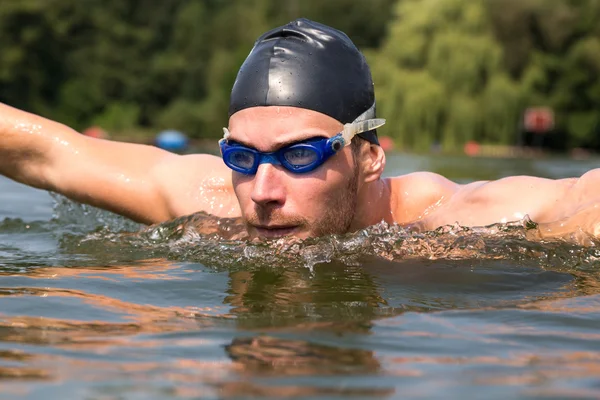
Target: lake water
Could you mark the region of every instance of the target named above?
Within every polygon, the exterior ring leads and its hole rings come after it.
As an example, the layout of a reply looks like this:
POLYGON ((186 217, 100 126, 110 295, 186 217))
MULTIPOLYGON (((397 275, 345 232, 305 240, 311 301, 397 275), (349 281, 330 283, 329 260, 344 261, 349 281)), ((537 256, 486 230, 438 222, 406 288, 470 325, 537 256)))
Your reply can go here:
MULTIPOLYGON (((200 398, 490 398, 600 398, 600 251, 568 245, 528 243, 522 226, 506 227, 501 234, 454 229, 416 236, 397 227, 380 226, 341 238, 332 237, 292 244, 254 245, 194 234, 167 224, 142 234, 129 234, 140 227, 122 219, 0 178, 0 397, 35 399, 177 399, 200 398)), ((578 176, 600 164, 597 160, 577 161, 565 159, 507 160, 396 154, 388 157, 388 176, 420 170, 436 171, 460 182, 524 174, 556 178, 578 176)))

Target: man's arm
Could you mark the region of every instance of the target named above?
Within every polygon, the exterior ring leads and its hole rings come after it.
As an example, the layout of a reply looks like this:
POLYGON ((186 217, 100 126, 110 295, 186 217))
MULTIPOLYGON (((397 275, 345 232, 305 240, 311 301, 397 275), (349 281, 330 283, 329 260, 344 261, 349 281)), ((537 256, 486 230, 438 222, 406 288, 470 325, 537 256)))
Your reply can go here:
POLYGON ((463 185, 437 209, 428 222, 439 225, 458 223, 464 226, 481 226, 519 220, 527 215, 535 222, 545 224, 568 221, 572 229, 576 229, 577 221, 584 223, 576 215, 584 211, 589 220, 580 227, 592 232, 594 227, 600 224, 600 209, 596 208, 600 201, 600 169, 587 172, 580 178, 570 178, 557 180, 525 176, 509 177, 494 181, 475 182, 463 185))
MULTIPOLYGON (((161 222, 180 215, 181 204, 186 204, 188 209, 194 209, 189 204, 194 201, 193 197, 178 199, 180 185, 188 186, 202 183, 203 179, 210 178, 209 174, 215 172, 223 173, 219 168, 219 159, 210 155, 180 156, 150 146, 113 142, 86 137, 59 123, 0 104, 0 173, 19 182, 35 187, 60 193, 74 200, 109 210, 140 222, 147 223, 161 222), (172 166, 190 164, 202 164, 204 168, 196 170, 194 174, 188 172, 177 175, 172 166), (195 182, 185 182, 191 178, 195 182)), ((203 205, 200 200, 193 211, 203 211, 203 205)), ((220 180, 216 185, 227 185, 226 181, 220 180)), ((209 186, 209 190, 216 190, 215 185, 209 186)))
POLYGON ((462 185, 458 185, 436 174, 428 173, 416 173, 393 179, 394 192, 398 194, 399 204, 394 213, 398 222, 411 224, 425 230, 434 229, 440 226, 457 223, 463 226, 482 226, 519 220, 527 215, 535 222, 539 223, 545 237, 562 237, 576 231, 582 231, 590 235, 600 238, 600 169, 595 169, 588 172, 581 177, 556 180, 526 176, 509 177, 494 181, 480 181, 462 185))

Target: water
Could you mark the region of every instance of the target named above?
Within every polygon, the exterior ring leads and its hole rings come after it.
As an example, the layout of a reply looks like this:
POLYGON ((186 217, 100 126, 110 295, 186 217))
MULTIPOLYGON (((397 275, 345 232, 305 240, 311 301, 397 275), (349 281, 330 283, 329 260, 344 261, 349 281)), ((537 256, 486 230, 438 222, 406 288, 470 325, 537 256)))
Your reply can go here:
MULTIPOLYGON (((0 178, 0 398, 163 399, 275 397, 312 398, 600 398, 600 251, 558 243, 528 242, 536 226, 525 221, 478 231, 449 226, 436 232, 414 233, 397 227, 377 226, 355 234, 301 242, 280 240, 267 244, 253 244, 198 234, 192 227, 200 221, 208 226, 215 222, 201 215, 133 233, 142 227, 104 212, 72 203, 0 178)), ((462 182, 522 174, 559 178, 579 175, 598 165, 597 160, 579 161, 560 159, 524 160, 494 160, 398 155, 388 158, 388 175, 430 169, 462 182)), ((235 233, 235 223, 221 229, 235 233)))

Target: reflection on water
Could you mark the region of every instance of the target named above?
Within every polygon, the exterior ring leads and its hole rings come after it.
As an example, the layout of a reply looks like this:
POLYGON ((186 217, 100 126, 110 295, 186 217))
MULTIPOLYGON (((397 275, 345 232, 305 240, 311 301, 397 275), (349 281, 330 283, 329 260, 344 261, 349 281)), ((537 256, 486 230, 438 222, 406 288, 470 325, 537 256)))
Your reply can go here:
POLYGON ((393 397, 478 397, 483 387, 490 398, 551 396, 598 398, 600 294, 598 251, 595 242, 586 247, 555 240, 540 240, 540 227, 527 220, 479 229, 448 226, 431 233, 381 224, 353 234, 301 241, 286 239, 267 242, 247 242, 237 220, 216 220, 202 213, 141 230, 116 217, 66 202, 58 202, 55 219, 46 222, 0 221, 0 396, 40 398, 150 398, 343 397, 370 398, 393 397))
POLYGON ((316 376, 350 376, 381 373, 380 366, 373 351, 321 345, 301 340, 293 340, 261 335, 252 337, 237 338, 225 347, 227 353, 233 361, 237 371, 245 381, 225 388, 226 395, 254 395, 274 397, 291 397, 323 395, 383 396, 393 394, 394 390, 390 388, 370 388, 334 387, 328 388, 308 387, 299 385, 271 388, 250 383, 258 378, 264 378, 316 376), (237 392, 231 393, 232 388, 237 392))

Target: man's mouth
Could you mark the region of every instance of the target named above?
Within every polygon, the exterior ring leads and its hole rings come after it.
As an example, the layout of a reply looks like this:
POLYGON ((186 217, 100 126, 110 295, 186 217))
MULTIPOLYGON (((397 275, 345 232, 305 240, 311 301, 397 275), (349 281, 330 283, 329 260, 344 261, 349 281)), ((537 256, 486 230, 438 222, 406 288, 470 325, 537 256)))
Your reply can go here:
POLYGON ((272 238, 278 238, 293 235, 295 231, 297 231, 299 227, 297 226, 259 226, 255 225, 254 228, 256 229, 258 236, 271 239, 272 238))

